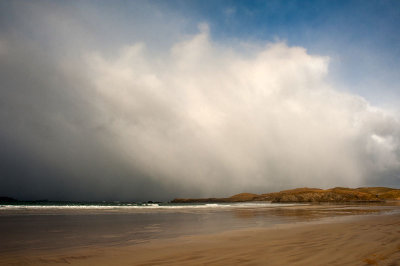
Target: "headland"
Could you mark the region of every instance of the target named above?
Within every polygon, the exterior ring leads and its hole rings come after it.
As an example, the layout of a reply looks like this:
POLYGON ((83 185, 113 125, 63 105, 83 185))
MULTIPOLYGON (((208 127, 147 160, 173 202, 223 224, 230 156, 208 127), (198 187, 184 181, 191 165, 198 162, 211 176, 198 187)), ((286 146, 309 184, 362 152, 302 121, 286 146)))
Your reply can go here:
POLYGON ((261 194, 245 193, 237 194, 227 198, 177 198, 171 201, 173 203, 184 203, 217 202, 242 202, 265 201, 269 201, 275 203, 288 203, 315 202, 313 203, 322 202, 330 202, 334 203, 349 202, 382 202, 390 200, 400 200, 400 189, 389 188, 385 187, 367 187, 353 188, 337 187, 329 189, 310 188, 304 187, 306 188, 299 188, 277 192, 261 194))

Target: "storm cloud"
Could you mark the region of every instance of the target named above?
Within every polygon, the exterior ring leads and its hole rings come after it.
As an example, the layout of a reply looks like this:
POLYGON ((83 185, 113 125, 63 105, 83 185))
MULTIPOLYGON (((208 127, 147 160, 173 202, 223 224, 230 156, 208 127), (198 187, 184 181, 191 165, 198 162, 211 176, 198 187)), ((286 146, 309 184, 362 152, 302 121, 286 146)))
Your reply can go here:
MULTIPOLYGON (((295 187, 370 186, 375 185, 400 186, 400 122, 398 116, 385 109, 372 106, 364 98, 335 87, 329 78, 329 56, 310 54, 304 47, 290 46, 281 41, 265 43, 213 41, 206 23, 200 23, 197 32, 186 33, 177 21, 168 25, 171 35, 161 42, 149 39, 145 33, 146 24, 136 24, 134 30, 118 29, 132 35, 128 38, 115 36, 113 40, 92 28, 100 14, 94 14, 88 22, 72 10, 55 6, 17 4, 7 8, 16 12, 7 19, 19 24, 16 29, 4 23, 0 37, 0 182, 0 194, 23 198, 37 198, 89 200, 167 200, 173 197, 225 196, 244 191, 259 193, 295 187), (26 12, 27 17, 16 11, 26 12)), ((162 22, 153 27, 152 32, 162 32, 162 22)))

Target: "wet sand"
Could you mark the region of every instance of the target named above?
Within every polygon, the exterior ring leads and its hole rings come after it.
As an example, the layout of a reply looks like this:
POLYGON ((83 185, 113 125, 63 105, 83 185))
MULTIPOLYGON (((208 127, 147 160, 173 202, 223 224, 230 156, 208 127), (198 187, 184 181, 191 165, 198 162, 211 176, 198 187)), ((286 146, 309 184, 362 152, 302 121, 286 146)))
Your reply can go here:
POLYGON ((51 251, 2 254, 0 258, 0 263, 4 265, 61 265, 65 264, 78 265, 383 265, 400 265, 400 214, 382 214, 332 218, 320 221, 292 224, 282 224, 267 228, 248 228, 219 233, 150 240, 142 244, 110 246, 94 246, 77 249, 62 249, 51 251))

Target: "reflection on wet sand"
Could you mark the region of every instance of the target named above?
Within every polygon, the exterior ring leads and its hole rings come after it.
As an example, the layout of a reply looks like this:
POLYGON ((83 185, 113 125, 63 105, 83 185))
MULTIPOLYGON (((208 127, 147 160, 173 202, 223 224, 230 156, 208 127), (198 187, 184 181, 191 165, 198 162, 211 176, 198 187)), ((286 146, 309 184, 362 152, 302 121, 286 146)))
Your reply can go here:
POLYGON ((399 210, 400 206, 400 202, 389 202, 385 203, 352 204, 303 204, 305 205, 271 208, 259 208, 237 209, 232 211, 236 218, 249 219, 259 217, 270 217, 272 216, 290 219, 297 222, 321 219, 321 218, 325 218, 349 215, 357 215, 376 214, 384 212, 390 212, 399 210))
MULTIPOLYGON (((11 257, 15 259, 43 254, 52 254, 72 249, 108 249, 112 247, 119 247, 138 246, 157 241, 165 241, 171 244, 176 244, 177 239, 184 237, 219 234, 226 232, 245 230, 265 230, 273 228, 287 228, 315 221, 322 221, 326 224, 333 222, 339 217, 365 217, 362 215, 383 216, 392 213, 400 213, 400 202, 389 202, 382 204, 310 204, 291 206, 284 205, 241 207, 190 209, 128 210, 43 210, 14 211, 0 214, 0 265, 3 257, 11 257)), ((250 239, 246 236, 247 241, 252 245, 250 239)))
POLYGON ((146 241, 124 242, 119 239, 118 245, 108 246, 97 242, 81 247, 76 241, 74 246, 69 248, 61 247, 57 249, 25 250, 18 252, 0 253, 0 264, 42 265, 61 264, 86 265, 241 265, 382 265, 397 265, 400 260, 400 218, 399 206, 395 204, 386 206, 354 205, 331 206, 315 205, 275 208, 226 210, 212 214, 203 212, 200 217, 191 213, 186 221, 192 229, 195 225, 212 226, 214 231, 182 231, 182 223, 175 227, 169 222, 170 230, 181 233, 166 237, 162 235, 165 225, 161 223, 148 225, 142 228, 153 233, 146 241), (224 228, 218 227, 218 221, 222 221, 224 228), (206 220, 199 222, 198 219, 205 216, 206 220), (261 221, 269 221, 269 223, 258 223, 261 221))

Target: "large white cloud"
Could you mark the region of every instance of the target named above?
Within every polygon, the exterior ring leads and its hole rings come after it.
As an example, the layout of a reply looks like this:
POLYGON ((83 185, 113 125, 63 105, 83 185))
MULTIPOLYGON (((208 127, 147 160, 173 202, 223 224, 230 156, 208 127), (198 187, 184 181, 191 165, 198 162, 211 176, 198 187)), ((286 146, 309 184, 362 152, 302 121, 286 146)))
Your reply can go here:
POLYGON ((166 53, 155 52, 147 49, 143 42, 122 48, 117 57, 107 57, 99 53, 89 53, 85 59, 89 78, 93 86, 92 99, 95 103, 97 118, 117 144, 114 148, 124 155, 126 162, 132 162, 159 182, 178 182, 187 188, 200 188, 205 195, 226 194, 243 190, 263 191, 298 186, 359 186, 379 183, 388 176, 398 178, 400 168, 399 143, 400 129, 398 119, 389 113, 371 106, 361 97, 342 92, 327 83, 329 57, 310 55, 303 47, 290 47, 281 42, 268 44, 263 47, 248 49, 234 49, 227 45, 212 43, 206 25, 202 25, 200 33, 177 43, 166 53))
POLYGON ((121 7, 112 10, 91 4, 66 2, 61 4, 13 2, 3 4, 2 14, 7 22, 0 28, 0 194, 25 199, 45 198, 80 200, 167 200, 176 197, 222 196, 244 191, 265 192, 302 186, 320 187, 377 185, 400 186, 400 124, 398 115, 371 105, 360 96, 342 92, 329 71, 329 57, 308 53, 303 47, 292 47, 282 42, 265 44, 227 40, 213 41, 206 24, 201 25, 198 34, 191 27, 193 21, 172 11, 166 13, 152 3, 134 3, 124 12, 121 7))

